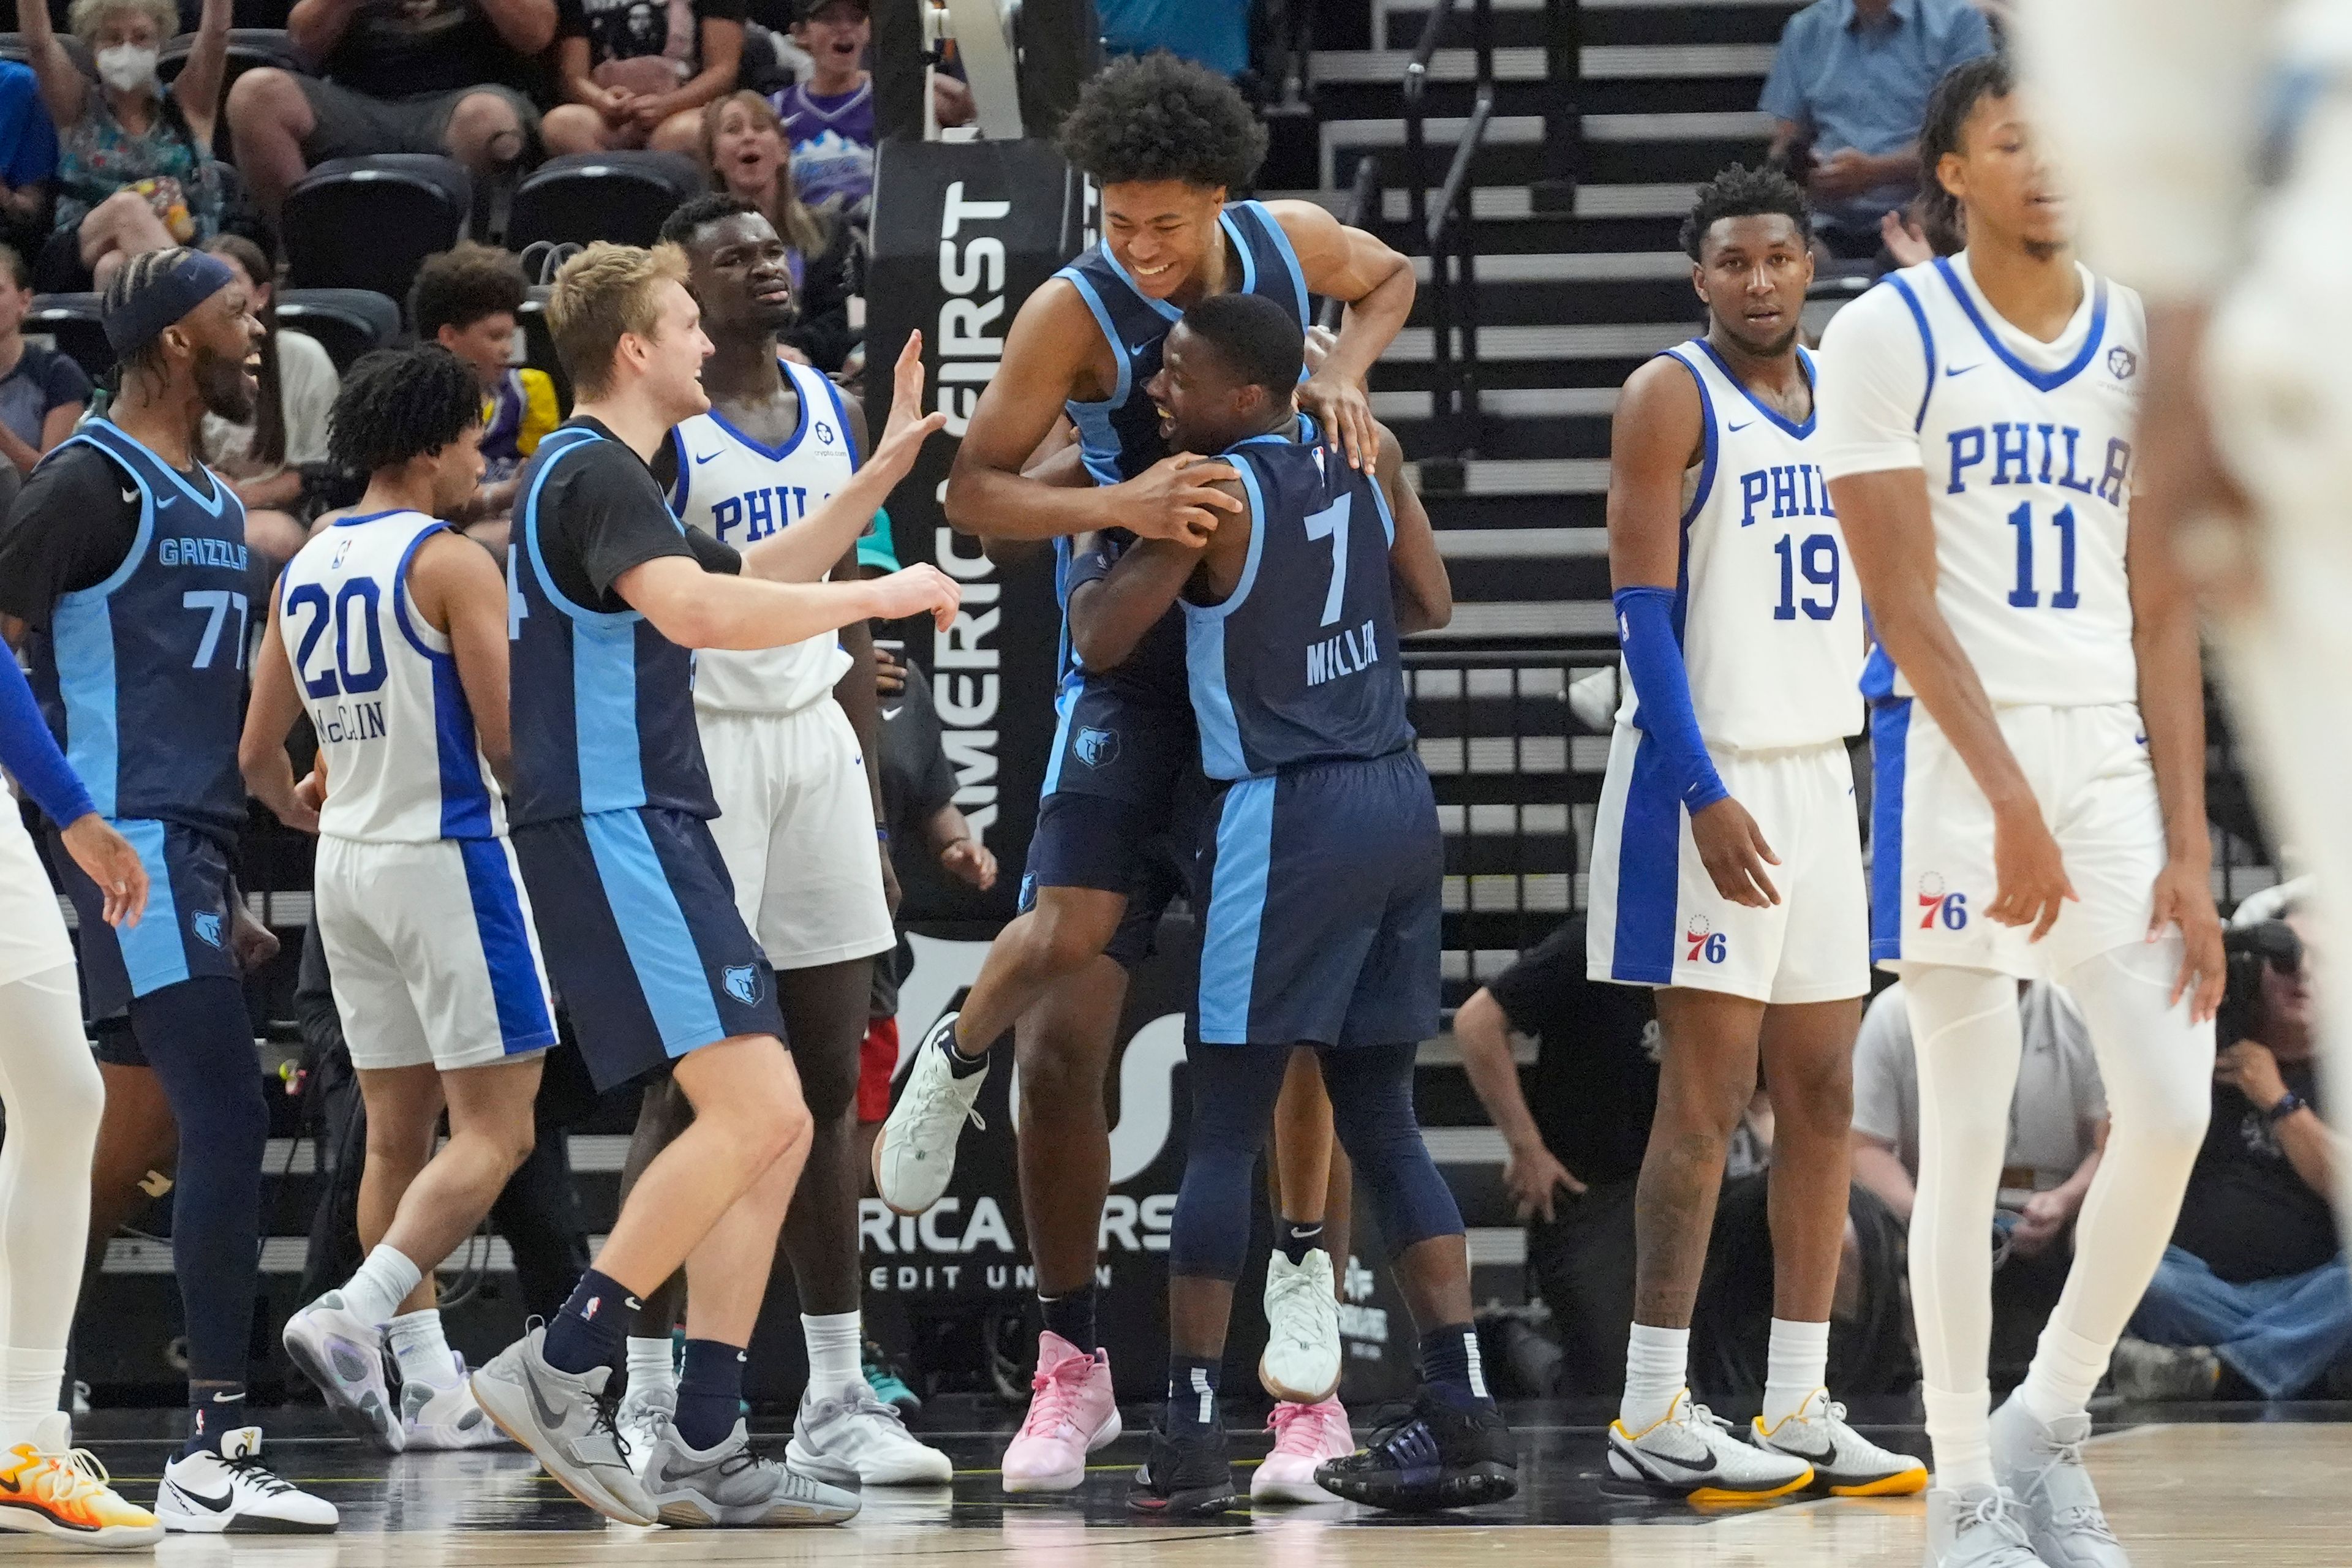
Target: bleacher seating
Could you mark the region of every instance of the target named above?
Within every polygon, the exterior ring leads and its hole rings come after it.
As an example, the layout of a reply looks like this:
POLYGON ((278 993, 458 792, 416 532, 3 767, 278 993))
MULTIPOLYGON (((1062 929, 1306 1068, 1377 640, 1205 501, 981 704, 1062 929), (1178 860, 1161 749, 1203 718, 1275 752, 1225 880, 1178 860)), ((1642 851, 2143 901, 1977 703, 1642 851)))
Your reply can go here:
POLYGON ((397 342, 403 334, 402 309, 394 300, 377 291, 333 287, 330 289, 286 289, 278 295, 276 305, 279 326, 305 332, 325 346, 339 373, 348 373, 352 363, 367 353, 397 342))
POLYGON ((57 350, 74 361, 94 383, 110 372, 115 360, 102 326, 100 296, 94 293, 60 293, 37 295, 21 326, 26 334, 51 338, 57 350))
POLYGON ((455 245, 463 236, 474 196, 471 177, 460 163, 438 154, 399 153, 330 160, 310 170, 289 192, 282 216, 289 284, 297 288, 363 288, 396 300, 403 298, 424 258, 455 245))
POLYGON ((506 239, 518 251, 536 242, 583 244, 601 239, 626 245, 649 246, 656 241, 662 222, 681 203, 708 187, 700 166, 681 153, 645 151, 571 154, 551 158, 523 179, 515 193, 506 239))

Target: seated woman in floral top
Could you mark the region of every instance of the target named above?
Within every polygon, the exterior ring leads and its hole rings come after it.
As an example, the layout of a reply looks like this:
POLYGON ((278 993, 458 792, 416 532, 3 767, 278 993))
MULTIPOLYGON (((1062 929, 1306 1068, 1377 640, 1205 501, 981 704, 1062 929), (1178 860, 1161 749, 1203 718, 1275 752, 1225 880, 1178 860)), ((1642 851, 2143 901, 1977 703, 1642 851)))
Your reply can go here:
POLYGON ((161 47, 177 30, 178 14, 173 0, 74 0, 69 17, 73 32, 91 51, 99 80, 84 76, 54 32, 45 0, 17 0, 18 25, 60 142, 55 231, 36 266, 37 281, 45 290, 102 289, 126 258, 149 250, 208 241, 218 232, 223 195, 211 151, 225 69, 232 0, 205 0, 194 49, 175 81, 166 87, 156 73, 161 47))

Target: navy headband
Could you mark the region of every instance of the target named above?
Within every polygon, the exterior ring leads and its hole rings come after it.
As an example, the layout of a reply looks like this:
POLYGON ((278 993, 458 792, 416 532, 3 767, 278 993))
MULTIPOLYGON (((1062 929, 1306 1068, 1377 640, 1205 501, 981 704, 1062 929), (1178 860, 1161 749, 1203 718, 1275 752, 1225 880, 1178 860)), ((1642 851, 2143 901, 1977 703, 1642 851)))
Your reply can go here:
POLYGON ((236 272, 225 262, 210 254, 191 250, 119 306, 110 303, 103 310, 103 326, 110 346, 118 357, 127 357, 140 350, 221 289, 237 280, 236 272))

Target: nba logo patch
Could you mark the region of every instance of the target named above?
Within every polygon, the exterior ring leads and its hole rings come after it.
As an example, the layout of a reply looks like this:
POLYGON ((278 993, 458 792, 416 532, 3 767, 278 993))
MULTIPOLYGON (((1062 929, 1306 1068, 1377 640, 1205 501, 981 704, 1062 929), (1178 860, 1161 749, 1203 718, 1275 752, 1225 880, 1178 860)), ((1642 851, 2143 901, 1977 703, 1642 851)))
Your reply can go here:
POLYGON ((191 920, 191 928, 196 937, 206 944, 217 949, 223 946, 223 915, 209 911, 195 913, 191 920))
POLYGON ((348 538, 339 542, 331 561, 331 570, 340 569, 348 556, 352 542, 348 538))
POLYGON ((1081 728, 1075 738, 1074 749, 1079 759, 1090 768, 1099 768, 1115 761, 1119 752, 1119 739, 1116 731, 1089 726, 1081 728))
POLYGON ((760 1001, 761 986, 757 967, 750 964, 728 966, 723 972, 722 980, 727 993, 740 1003, 749 1006, 760 1001))

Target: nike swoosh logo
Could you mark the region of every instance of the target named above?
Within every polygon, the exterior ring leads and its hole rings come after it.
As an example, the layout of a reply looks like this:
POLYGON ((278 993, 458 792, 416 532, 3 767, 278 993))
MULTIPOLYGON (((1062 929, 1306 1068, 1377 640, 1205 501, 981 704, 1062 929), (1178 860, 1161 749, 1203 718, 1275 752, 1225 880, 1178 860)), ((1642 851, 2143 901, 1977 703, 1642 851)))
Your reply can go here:
POLYGON ((232 1394, 216 1393, 212 1398, 212 1403, 216 1404, 240 1403, 247 1397, 243 1393, 232 1394))
POLYGON ((1749 426, 1755 421, 1749 421, 1729 424, 1727 427, 1728 433, 1737 433, 1749 426))
POLYGON ((0 1476, 0 1491, 12 1495, 18 1494, 21 1490, 21 1487, 13 1475, 0 1476))
POLYGON ((2144 745, 2147 744, 2148 737, 2145 732, 2136 736, 2135 743, 2138 745, 2144 745))
POLYGON ((895 720, 903 711, 903 708, 890 708, 882 710, 882 717, 887 721, 895 720))
POLYGON ((695 454, 692 460, 698 466, 705 464, 721 455, 723 448, 715 450, 707 454, 695 454))
POLYGON ((1696 1475, 1712 1473, 1717 1468, 1718 1459, 1711 1452, 1703 1464, 1686 1460, 1669 1455, 1637 1451, 1643 1458, 1669 1464, 1687 1473, 1696 1475))
POLYGON ((631 1311, 641 1310, 641 1303, 635 1298, 625 1296, 625 1303, 631 1311))
POLYGON ((520 1380, 523 1384, 541 1426, 551 1434, 560 1432, 563 1420, 562 1415, 550 1407, 540 1394, 536 1379, 525 1369, 520 1380))
POLYGON ((1945 373, 1947 379, 1968 374, 1979 367, 1979 363, 1963 367, 1952 366, 1947 366, 1945 373))
POLYGON ((217 1498, 209 1498, 175 1482, 173 1489, 181 1497, 210 1511, 217 1513, 226 1511, 234 1501, 234 1489, 222 1494, 217 1498))
POLYGON ((121 500, 126 503, 136 503, 139 499, 139 492, 134 489, 126 489, 121 492, 121 500))

